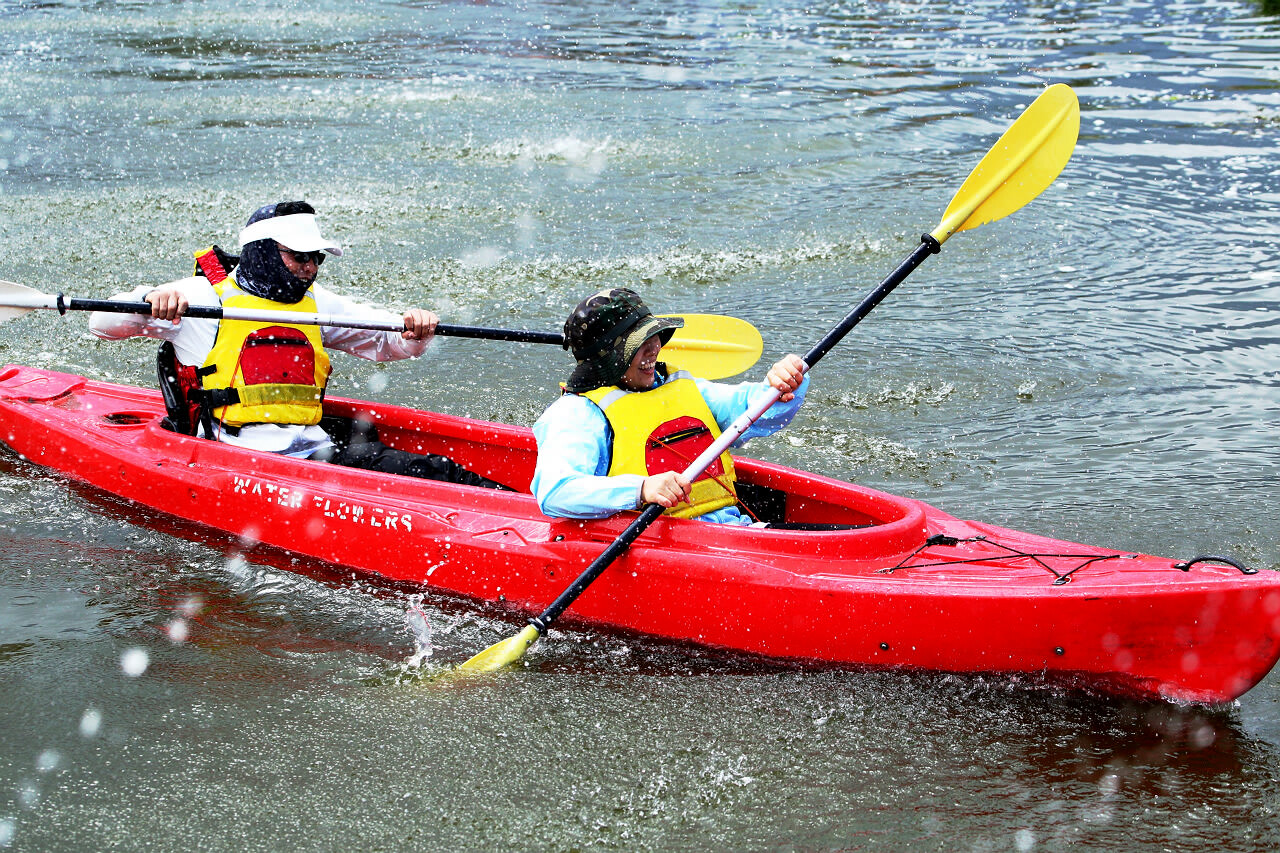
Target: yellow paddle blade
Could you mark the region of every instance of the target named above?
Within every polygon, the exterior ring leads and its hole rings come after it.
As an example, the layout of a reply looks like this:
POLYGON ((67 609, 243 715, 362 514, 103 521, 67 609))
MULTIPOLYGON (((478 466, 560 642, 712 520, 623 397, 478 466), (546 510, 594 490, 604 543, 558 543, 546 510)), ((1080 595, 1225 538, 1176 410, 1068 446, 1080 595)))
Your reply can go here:
POLYGON ((1077 141, 1080 121, 1078 100, 1072 89, 1064 84, 1055 84, 1044 91, 1002 136, 970 174, 952 200, 932 236, 941 243, 954 234, 1001 218, 1017 210, 1036 197, 1051 184, 1066 165, 1077 141))
POLYGON ((734 317, 706 314, 667 315, 681 318, 686 322, 662 349, 660 358, 673 370, 686 370, 696 376, 708 379, 719 379, 743 373, 756 364, 762 354, 763 344, 759 331, 750 323, 734 317))
POLYGON ((532 625, 528 625, 518 634, 492 646, 472 657, 457 668, 457 672, 472 672, 485 673, 498 671, 519 661, 527 650, 539 637, 539 630, 532 625))

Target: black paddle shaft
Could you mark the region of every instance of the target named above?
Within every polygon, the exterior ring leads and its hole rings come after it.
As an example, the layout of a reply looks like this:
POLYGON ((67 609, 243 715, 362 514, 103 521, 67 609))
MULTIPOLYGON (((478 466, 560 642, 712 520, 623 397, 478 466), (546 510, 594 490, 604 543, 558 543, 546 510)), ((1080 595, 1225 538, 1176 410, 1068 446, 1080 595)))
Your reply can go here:
MULTIPOLYGON (((664 508, 657 504, 649 504, 644 509, 606 550, 602 552, 574 582, 561 593, 543 613, 529 620, 541 635, 581 594, 610 565, 628 549, 635 539, 663 513, 664 508)), ((940 242, 930 234, 924 234, 917 248, 872 291, 803 358, 809 370, 932 253, 937 254, 941 248, 940 242)))
MULTIPOLYGON (((434 334, 444 336, 563 345, 564 339, 562 334, 529 330, 515 330, 442 324, 438 324, 434 334)), ((71 310, 151 315, 151 303, 91 299, 65 298, 59 294, 57 308, 62 313, 71 310)), ((215 306, 191 305, 183 316, 205 319, 222 319, 223 308, 215 306)), ((394 324, 384 321, 355 321, 342 320, 333 324, 341 327, 396 331, 394 324)))
POLYGON ((647 505, 641 513, 591 564, 572 584, 563 591, 543 613, 530 619, 530 623, 542 634, 581 594, 597 577, 628 549, 635 539, 663 513, 664 509, 661 505, 655 503, 647 505))

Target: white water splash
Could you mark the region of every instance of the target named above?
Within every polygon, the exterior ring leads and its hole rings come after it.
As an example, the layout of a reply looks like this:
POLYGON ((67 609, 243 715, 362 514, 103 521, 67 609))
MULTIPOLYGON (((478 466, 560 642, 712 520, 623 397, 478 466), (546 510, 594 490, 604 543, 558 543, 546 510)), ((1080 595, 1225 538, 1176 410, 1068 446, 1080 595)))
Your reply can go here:
POLYGON ((422 606, 422 595, 415 595, 410 597, 404 619, 405 623, 413 637, 416 651, 405 661, 406 668, 417 668, 433 654, 432 631, 422 606))

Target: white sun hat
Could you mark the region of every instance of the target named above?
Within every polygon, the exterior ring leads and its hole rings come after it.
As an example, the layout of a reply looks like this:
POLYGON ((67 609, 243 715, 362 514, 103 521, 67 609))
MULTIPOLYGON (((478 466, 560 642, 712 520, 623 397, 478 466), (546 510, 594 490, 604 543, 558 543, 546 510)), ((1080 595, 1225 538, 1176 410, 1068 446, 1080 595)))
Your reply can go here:
POLYGON ((241 247, 249 243, 264 239, 272 239, 289 249, 299 252, 306 252, 322 250, 334 256, 340 256, 344 253, 338 245, 322 236, 317 224, 315 214, 297 213, 266 218, 253 222, 240 231, 239 240, 241 247))

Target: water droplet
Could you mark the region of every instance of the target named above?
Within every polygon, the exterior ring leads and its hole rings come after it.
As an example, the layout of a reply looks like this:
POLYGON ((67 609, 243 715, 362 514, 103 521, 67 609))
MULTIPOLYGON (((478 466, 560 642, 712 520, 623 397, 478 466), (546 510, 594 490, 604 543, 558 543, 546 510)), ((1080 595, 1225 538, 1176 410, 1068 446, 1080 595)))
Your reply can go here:
POLYGON ((56 750, 50 749, 41 752, 36 761, 36 768, 39 773, 46 774, 57 768, 61 760, 61 754, 56 750))
POLYGON ((165 630, 171 642, 178 644, 185 642, 188 638, 189 634, 189 624, 186 619, 176 618, 167 624, 165 630))
POLYGON ((82 715, 80 722, 80 734, 86 738, 92 738, 96 736, 100 730, 101 726, 101 713, 93 709, 87 709, 82 715))
POLYGON ((138 677, 145 672, 149 664, 149 655, 146 649, 138 647, 127 649, 121 656, 121 667, 125 674, 131 677, 138 677))

